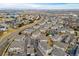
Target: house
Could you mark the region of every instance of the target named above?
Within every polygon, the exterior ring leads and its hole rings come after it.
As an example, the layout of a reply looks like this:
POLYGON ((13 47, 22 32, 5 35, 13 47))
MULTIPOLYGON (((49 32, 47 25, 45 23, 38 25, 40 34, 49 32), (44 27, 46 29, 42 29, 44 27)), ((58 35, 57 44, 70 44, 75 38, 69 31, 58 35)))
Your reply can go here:
POLYGON ((1 26, 0 24, 0 31, 6 31, 8 28, 4 26, 1 26))
POLYGON ((40 40, 40 42, 38 44, 38 48, 41 52, 43 55, 49 55, 49 52, 50 54, 53 49, 51 46, 51 49, 48 45, 47 40, 40 40))

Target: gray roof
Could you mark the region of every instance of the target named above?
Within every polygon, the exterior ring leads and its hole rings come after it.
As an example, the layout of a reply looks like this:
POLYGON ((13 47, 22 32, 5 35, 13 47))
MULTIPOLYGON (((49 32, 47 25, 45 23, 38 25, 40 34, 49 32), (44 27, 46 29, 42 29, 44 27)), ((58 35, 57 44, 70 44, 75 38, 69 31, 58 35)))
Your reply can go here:
POLYGON ((50 55, 59 56, 64 56, 68 54, 64 53, 66 52, 60 49, 56 48, 52 51, 52 54, 50 55))
POLYGON ((56 42, 58 41, 54 42, 55 45, 61 48, 64 48, 65 49, 68 45, 64 43, 60 42, 56 42))
POLYGON ((49 50, 49 48, 47 42, 48 41, 40 41, 40 44, 45 51, 48 50, 49 50))

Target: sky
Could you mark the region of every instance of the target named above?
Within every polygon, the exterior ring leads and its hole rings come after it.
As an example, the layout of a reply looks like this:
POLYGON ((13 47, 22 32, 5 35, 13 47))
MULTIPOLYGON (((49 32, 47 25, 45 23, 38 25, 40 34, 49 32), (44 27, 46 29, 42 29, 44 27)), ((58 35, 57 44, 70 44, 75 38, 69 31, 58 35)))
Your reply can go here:
POLYGON ((0 9, 79 9, 79 4, 77 3, 78 4, 72 3, 0 3, 0 9))

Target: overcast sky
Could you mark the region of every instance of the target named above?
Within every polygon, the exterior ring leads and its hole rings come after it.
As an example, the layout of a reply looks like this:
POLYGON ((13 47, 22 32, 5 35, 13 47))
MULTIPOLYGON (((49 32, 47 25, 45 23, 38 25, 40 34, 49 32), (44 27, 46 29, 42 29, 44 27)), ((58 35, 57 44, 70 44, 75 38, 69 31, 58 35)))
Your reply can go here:
POLYGON ((0 3, 0 9, 79 9, 79 4, 75 4, 65 3, 27 3, 29 4, 23 3, 11 3, 13 4, 9 3, 0 3))

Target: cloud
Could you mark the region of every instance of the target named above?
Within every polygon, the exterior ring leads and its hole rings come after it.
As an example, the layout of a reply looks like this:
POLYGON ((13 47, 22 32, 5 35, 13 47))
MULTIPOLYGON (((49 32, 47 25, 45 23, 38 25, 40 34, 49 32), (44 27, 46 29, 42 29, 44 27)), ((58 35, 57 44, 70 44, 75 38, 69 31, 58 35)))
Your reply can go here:
POLYGON ((79 9, 79 4, 69 3, 71 4, 67 3, 26 3, 28 4, 22 3, 11 3, 13 4, 9 3, 3 3, 1 4, 0 5, 0 10, 2 8, 6 8, 4 9, 8 8, 11 9, 9 8, 20 9, 79 9))

